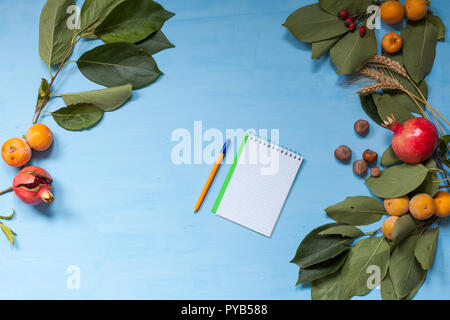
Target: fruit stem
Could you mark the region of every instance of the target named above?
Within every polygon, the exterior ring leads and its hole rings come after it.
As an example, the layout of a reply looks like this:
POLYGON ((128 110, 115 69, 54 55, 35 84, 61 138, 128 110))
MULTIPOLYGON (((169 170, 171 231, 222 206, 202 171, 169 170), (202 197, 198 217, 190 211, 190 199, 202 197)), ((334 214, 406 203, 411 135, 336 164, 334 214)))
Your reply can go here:
POLYGON ((382 228, 381 227, 373 231, 364 233, 366 235, 370 235, 371 237, 375 236, 375 234, 379 232, 379 230, 380 232, 382 228))
POLYGON ((13 190, 13 187, 10 187, 2 191, 0 191, 0 195, 2 195, 9 192, 13 190))
POLYGON ((35 113, 35 117, 33 117, 33 124, 37 123, 41 114, 42 110, 46 105, 48 102, 50 98, 50 92, 55 80, 63 67, 66 63, 67 60, 73 51, 76 45, 81 39, 81 37, 80 37, 74 41, 72 41, 72 43, 69 49, 61 62, 59 67, 54 75, 52 76, 51 81, 46 92, 45 97, 35 113))

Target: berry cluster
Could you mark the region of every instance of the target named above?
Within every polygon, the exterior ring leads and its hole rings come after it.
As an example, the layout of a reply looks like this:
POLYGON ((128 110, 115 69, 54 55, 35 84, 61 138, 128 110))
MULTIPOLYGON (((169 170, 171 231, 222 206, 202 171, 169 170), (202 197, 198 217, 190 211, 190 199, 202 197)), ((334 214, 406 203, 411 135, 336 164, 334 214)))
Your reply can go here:
MULTIPOLYGON (((338 13, 338 17, 343 20, 344 20, 345 25, 347 26, 349 30, 353 32, 355 29, 356 31, 357 23, 355 17, 349 15, 349 14, 348 10, 343 10, 338 13)), ((360 26, 359 31, 360 36, 363 38, 367 31, 367 28, 364 26, 360 26)))

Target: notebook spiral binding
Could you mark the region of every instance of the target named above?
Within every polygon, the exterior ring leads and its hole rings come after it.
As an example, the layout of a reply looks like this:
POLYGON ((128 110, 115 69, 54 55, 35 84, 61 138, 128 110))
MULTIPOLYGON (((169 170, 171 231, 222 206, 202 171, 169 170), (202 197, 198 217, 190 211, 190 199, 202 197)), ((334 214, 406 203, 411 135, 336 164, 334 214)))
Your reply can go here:
POLYGON ((271 142, 270 140, 251 134, 249 134, 249 139, 264 146, 266 146, 270 149, 277 151, 280 151, 281 154, 284 154, 296 160, 302 161, 303 157, 297 152, 293 150, 284 147, 271 142))

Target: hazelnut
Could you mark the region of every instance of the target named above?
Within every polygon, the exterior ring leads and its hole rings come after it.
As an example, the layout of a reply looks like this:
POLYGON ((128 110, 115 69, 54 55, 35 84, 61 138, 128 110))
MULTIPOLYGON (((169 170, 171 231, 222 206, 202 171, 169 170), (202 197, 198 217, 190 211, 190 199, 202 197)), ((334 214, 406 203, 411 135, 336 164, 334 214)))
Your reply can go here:
POLYGON ((357 134, 361 136, 366 136, 369 131, 369 125, 368 121, 364 120, 357 120, 354 125, 354 129, 357 134))
POLYGON ((337 159, 342 162, 347 162, 351 159, 352 153, 351 149, 348 147, 344 145, 342 145, 336 149, 334 153, 334 154, 336 158, 337 159))
POLYGON ((366 162, 371 163, 372 163, 376 162, 378 158, 378 154, 375 152, 369 149, 366 149, 363 154, 363 158, 366 162))
POLYGON ((370 171, 370 173, 372 177, 378 177, 380 174, 380 168, 376 166, 377 167, 372 167, 370 171))
POLYGON ((366 161, 364 160, 358 160, 354 162, 353 166, 353 170, 356 175, 361 176, 361 177, 366 175, 368 170, 368 165, 366 161))

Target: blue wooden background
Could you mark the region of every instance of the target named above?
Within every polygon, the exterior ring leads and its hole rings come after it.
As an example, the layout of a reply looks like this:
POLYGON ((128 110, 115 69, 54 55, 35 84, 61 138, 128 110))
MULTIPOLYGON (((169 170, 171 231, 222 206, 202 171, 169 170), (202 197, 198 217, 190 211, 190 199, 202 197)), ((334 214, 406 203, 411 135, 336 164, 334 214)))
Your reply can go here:
MULTIPOLYGON (((345 79, 337 75, 328 57, 315 61, 310 60, 310 45, 297 42, 281 24, 292 11, 313 1, 285 0, 161 0, 161 5, 178 14, 165 25, 164 32, 177 47, 154 56, 165 75, 154 84, 133 94, 133 98, 116 112, 106 114, 102 122, 90 131, 70 132, 60 129, 48 115, 41 120, 54 131, 55 141, 50 151, 33 155, 32 163, 50 171, 54 177, 56 201, 49 207, 28 207, 10 194, 0 197, 0 213, 7 213, 13 206, 18 214, 8 225, 20 235, 12 248, 0 234, 0 298, 105 299, 109 298, 140 299, 164 298, 175 299, 310 299, 310 286, 295 287, 298 268, 289 262, 302 238, 314 227, 330 221, 322 209, 351 195, 369 195, 368 190, 361 179, 354 176, 350 165, 340 165, 333 157, 333 149, 340 144, 350 145, 357 156, 368 147, 381 153, 389 145, 390 133, 372 123, 370 134, 365 138, 356 137, 352 127, 355 120, 365 118, 354 88, 346 86, 345 79), (171 161, 172 131, 183 127, 192 133, 195 120, 202 121, 204 131, 213 127, 225 133, 225 129, 280 129, 280 143, 300 152, 306 159, 290 195, 273 236, 269 239, 214 216, 210 211, 228 168, 222 167, 198 215, 192 214, 194 204, 210 170, 210 165, 176 165, 171 161), (67 268, 72 265, 80 266, 81 286, 79 290, 67 289, 67 268)), ((24 134, 31 122, 40 78, 49 76, 38 55, 38 22, 44 0, 0 0, 0 40, 2 47, 0 54, 0 136, 2 140, 24 134)), ((442 226, 435 263, 417 297, 421 299, 450 299, 450 273, 449 262, 450 228, 446 220, 442 226)), ((430 103, 448 115, 449 69, 449 42, 439 42, 435 67, 427 79, 430 89, 430 103)), ((62 74, 55 87, 55 92, 74 92, 99 88, 81 75, 73 63, 62 74)), ((432 9, 450 27, 450 4, 444 0, 433 0, 432 9)), ((17 170, 0 163, 0 184, 8 188, 17 170)), ((82 41, 75 53, 74 58, 99 43, 82 41)), ((55 110, 63 105, 62 99, 55 99, 47 110, 55 110)), ((379 289, 362 298, 380 298, 379 289)), ((377 31, 379 38, 390 28, 383 24, 383 30, 377 31)))

